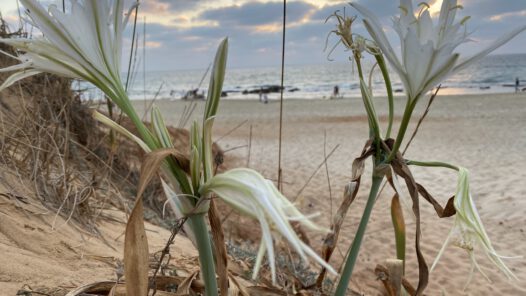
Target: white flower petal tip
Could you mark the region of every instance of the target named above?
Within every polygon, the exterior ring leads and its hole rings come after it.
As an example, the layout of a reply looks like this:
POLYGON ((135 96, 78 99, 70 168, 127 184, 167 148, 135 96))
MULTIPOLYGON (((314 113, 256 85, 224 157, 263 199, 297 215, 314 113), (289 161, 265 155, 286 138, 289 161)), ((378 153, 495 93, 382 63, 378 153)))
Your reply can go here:
POLYGON ((272 182, 268 181, 256 171, 244 168, 237 168, 211 178, 201 189, 200 194, 214 193, 228 204, 240 212, 256 219, 260 222, 262 233, 262 240, 256 260, 253 277, 256 277, 261 266, 263 257, 266 253, 274 282, 275 282, 275 255, 273 239, 273 232, 284 238, 298 255, 305 261, 311 258, 331 272, 336 274, 335 270, 308 246, 302 242, 289 222, 296 221, 308 228, 317 231, 328 232, 329 230, 316 225, 306 216, 301 213, 290 201, 279 192, 272 182))
POLYGON ((418 14, 414 14, 412 0, 400 0, 400 15, 393 18, 393 27, 400 39, 401 54, 399 59, 382 28, 381 24, 373 12, 358 3, 350 3, 363 17, 365 26, 371 36, 400 77, 409 99, 417 99, 439 84, 450 75, 466 67, 479 60, 507 42, 520 33, 526 30, 526 25, 521 26, 500 38, 486 48, 470 58, 460 61, 455 51, 458 46, 466 42, 470 41, 466 26, 468 18, 464 18, 460 20, 455 20, 457 10, 463 8, 454 0, 443 0, 438 21, 434 22, 429 11, 430 6, 426 2, 419 4, 418 14))
POLYGON ((469 173, 467 169, 460 167, 459 170, 457 190, 454 200, 454 205, 457 212, 455 216, 454 225, 444 243, 431 268, 432 272, 446 248, 450 243, 467 251, 472 263, 472 269, 467 285, 471 279, 473 271, 477 269, 486 279, 490 280, 481 269, 476 260, 474 252, 477 248, 481 248, 492 263, 510 279, 518 280, 515 275, 506 265, 502 259, 521 258, 523 257, 507 257, 498 255, 493 246, 482 223, 469 189, 469 173))
POLYGON ((64 13, 54 5, 50 5, 47 11, 37 0, 20 0, 21 4, 25 7, 29 21, 43 33, 42 37, 34 38, 0 39, 0 42, 14 47, 18 52, 24 52, 16 57, 12 56, 20 61, 19 65, 4 69, 18 72, 11 76, 8 84, 4 82, 3 87, 8 87, 14 81, 30 76, 28 73, 45 72, 73 78, 79 78, 90 82, 102 90, 119 105, 124 103, 125 92, 121 79, 121 63, 122 35, 127 19, 123 20, 124 14, 123 10, 124 0, 78 1, 70 0, 70 11, 64 13))

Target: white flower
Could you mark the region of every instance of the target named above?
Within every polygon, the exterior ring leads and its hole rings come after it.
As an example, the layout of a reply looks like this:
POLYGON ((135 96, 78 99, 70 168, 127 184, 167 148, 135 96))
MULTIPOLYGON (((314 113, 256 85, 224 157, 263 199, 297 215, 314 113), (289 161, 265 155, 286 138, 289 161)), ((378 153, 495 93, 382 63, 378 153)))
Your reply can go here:
POLYGON ((13 39, 0 39, 1 42, 12 46, 21 52, 16 58, 22 63, 0 70, 1 72, 12 71, 17 71, 0 86, 0 90, 25 77, 42 72, 47 72, 73 78, 80 78, 92 83, 101 89, 119 105, 126 98, 120 76, 121 66, 122 34, 130 13, 123 20, 123 0, 91 0, 81 1, 71 0, 71 13, 64 13, 54 5, 50 5, 48 11, 35 0, 20 0, 25 8, 32 24, 42 32, 43 36, 32 39, 23 38, 13 39))
POLYGON ((468 18, 455 22, 456 11, 461 8, 455 0, 443 0, 438 21, 435 25, 428 10, 429 5, 424 2, 420 4, 420 12, 415 17, 412 0, 400 0, 400 16, 394 17, 394 30, 399 34, 401 45, 401 62, 388 40, 377 17, 366 8, 356 3, 351 3, 363 16, 365 25, 368 31, 390 63, 398 73, 405 87, 409 99, 416 99, 441 82, 449 75, 462 69, 485 56, 511 39, 521 32, 526 29, 526 24, 506 34, 478 53, 467 59, 460 61, 459 54, 454 51, 461 44, 468 41, 468 36, 465 25, 468 18))
POLYGON ((454 204, 456 211, 454 225, 432 266, 431 270, 433 270, 449 242, 453 239, 453 244, 467 251, 472 262, 472 271, 469 278, 468 284, 475 268, 479 271, 489 280, 481 269, 476 260, 474 252, 475 248, 481 247, 492 263, 496 266, 510 279, 517 279, 513 273, 505 264, 502 260, 504 258, 514 258, 501 256, 497 254, 493 246, 483 225, 471 195, 469 187, 469 173, 467 169, 459 167, 457 191, 454 200, 454 204))
POLYGON ((254 170, 243 168, 237 168, 211 178, 200 190, 202 196, 213 192, 228 204, 245 215, 258 219, 262 230, 262 242, 260 246, 254 269, 253 278, 257 276, 263 257, 266 251, 271 270, 273 283, 276 281, 275 256, 273 243, 272 230, 280 234, 287 241, 303 260, 307 262, 307 255, 336 275, 335 270, 308 246, 302 242, 288 221, 297 221, 311 230, 328 232, 329 230, 318 227, 305 216, 285 197, 277 190, 273 183, 266 179, 254 170))

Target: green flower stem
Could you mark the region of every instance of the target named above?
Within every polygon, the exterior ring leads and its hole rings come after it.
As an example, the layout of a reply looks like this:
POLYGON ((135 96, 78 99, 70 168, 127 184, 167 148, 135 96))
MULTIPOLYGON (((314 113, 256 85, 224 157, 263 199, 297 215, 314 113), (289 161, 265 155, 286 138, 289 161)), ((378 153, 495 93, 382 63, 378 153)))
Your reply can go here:
POLYGON ((388 125, 386 133, 386 138, 390 138, 393 123, 394 113, 394 101, 392 87, 387 67, 385 60, 382 54, 377 54, 379 55, 375 55, 376 60, 381 71, 383 76, 387 93, 388 99, 388 106, 389 110, 388 117, 388 125))
POLYGON ((429 162, 419 161, 410 160, 406 160, 406 164, 409 165, 413 165, 425 167, 441 167, 451 169, 457 171, 459 171, 459 167, 447 163, 434 161, 429 162))
POLYGON ((343 269, 341 275, 337 288, 334 295, 337 296, 342 296, 346 295, 347 288, 353 271, 354 266, 356 262, 365 231, 381 184, 383 180, 383 176, 375 176, 373 175, 371 188, 367 202, 361 220, 343 269))
POLYGON ((369 96, 368 91, 365 87, 362 66, 360 60, 360 54, 356 53, 354 55, 355 65, 356 63, 357 67, 360 80, 360 86, 362 97, 367 114, 368 118, 369 126, 369 135, 371 138, 375 137, 376 156, 378 160, 380 156, 380 146, 381 134, 378 121, 373 102, 371 96, 369 96))
POLYGON ((201 276, 205 285, 205 296, 217 296, 218 294, 217 283, 215 269, 215 261, 212 250, 211 241, 205 219, 205 214, 200 214, 198 215, 193 215, 189 217, 194 227, 194 230, 199 257, 201 276))
POLYGON ((411 119, 412 114, 418 100, 418 98, 414 99, 408 99, 404 112, 404 113, 397 136, 396 140, 395 140, 393 148, 386 161, 386 163, 388 163, 392 161, 396 155, 400 147, 406 132, 411 119))

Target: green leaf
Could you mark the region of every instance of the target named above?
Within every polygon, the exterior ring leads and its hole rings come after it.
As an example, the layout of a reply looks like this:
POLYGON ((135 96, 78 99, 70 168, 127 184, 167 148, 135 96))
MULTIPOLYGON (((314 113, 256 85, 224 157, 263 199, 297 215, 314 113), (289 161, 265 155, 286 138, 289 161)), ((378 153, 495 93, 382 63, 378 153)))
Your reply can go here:
POLYGON ((112 129, 125 136, 136 143, 146 152, 151 152, 151 150, 148 146, 143 140, 136 136, 125 128, 109 118, 102 114, 97 111, 93 111, 92 115, 96 120, 102 123, 112 129))
POLYGON ((203 121, 205 121, 212 117, 216 115, 219 103, 221 96, 225 73, 228 51, 228 38, 225 38, 218 47, 215 58, 210 80, 207 99, 203 121))
POLYGON ((171 138, 161 113, 158 107, 154 105, 152 108, 151 113, 151 118, 153 129, 158 139, 158 140, 164 148, 173 148, 173 142, 171 138))

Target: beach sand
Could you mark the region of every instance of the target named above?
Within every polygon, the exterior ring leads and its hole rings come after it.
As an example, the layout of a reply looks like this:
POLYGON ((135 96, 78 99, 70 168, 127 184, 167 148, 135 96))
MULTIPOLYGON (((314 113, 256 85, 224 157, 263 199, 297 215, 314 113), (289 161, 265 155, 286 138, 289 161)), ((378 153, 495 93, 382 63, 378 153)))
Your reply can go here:
MULTIPOLYGON (((526 145, 526 94, 509 95, 439 96, 435 101, 415 140, 405 156, 409 159, 445 161, 468 168, 471 173, 471 189, 485 226, 499 254, 507 256, 526 256, 526 189, 525 181, 526 145)), ((79 285, 115 278, 115 259, 122 258, 123 238, 125 215, 121 211, 109 212, 117 221, 100 223, 99 229, 110 244, 84 233, 60 217, 31 201, 14 199, 5 194, 0 200, 0 295, 13 295, 24 286, 58 288, 67 291, 79 285), (50 229, 54 222, 57 230, 50 229)), ((285 195, 299 204, 304 213, 321 213, 316 222, 327 227, 331 217, 341 203, 343 188, 350 180, 352 160, 360 153, 368 134, 366 118, 360 98, 338 100, 288 100, 284 102, 283 149, 282 163, 285 195), (321 165, 324 159, 324 142, 327 154, 338 146, 327 162, 332 195, 330 194, 325 167, 321 165), (305 189, 299 193, 312 176, 305 189)), ((248 166, 257 170, 270 179, 277 180, 279 102, 272 100, 266 105, 256 101, 222 100, 215 125, 214 138, 225 152, 225 164, 230 167, 248 166)), ((470 261, 465 250, 450 245, 431 276, 426 295, 526 295, 526 262, 524 258, 505 260, 520 280, 509 281, 479 252, 478 261, 492 282, 487 281, 477 271, 467 289, 463 291, 470 272, 470 261)), ((394 238, 390 215, 391 190, 386 188, 375 205, 352 280, 351 289, 366 295, 385 295, 385 291, 374 273, 375 266, 395 257, 394 238)), ((439 219, 430 205, 422 201, 422 249, 427 262, 431 265, 453 223, 454 218, 439 219)), ((368 162, 360 192, 347 214, 338 245, 330 263, 338 269, 352 240, 363 209, 370 184, 370 164, 368 162)), ((416 180, 422 184, 443 204, 455 193, 456 173, 447 169, 413 168, 416 180)), ((224 224, 226 237, 239 243, 244 241, 259 242, 259 228, 256 222, 232 213, 224 224)), ((187 239, 179 235, 172 249, 173 263, 196 268, 196 251, 187 239)), ((21 183, 14 173, 5 169, 1 175, 0 192, 14 192, 23 197, 33 195, 30 184, 21 183)), ((408 233, 407 278, 415 286, 418 278, 414 247, 414 222, 406 215, 408 233)), ((189 102, 160 100, 156 102, 169 124, 180 125, 182 112, 189 102)), ((151 253, 161 249, 169 235, 167 230, 147 224, 151 253)), ((384 97, 375 100, 378 113, 385 128, 387 104, 384 97)), ((323 235, 308 232, 313 247, 320 252, 323 235)), ((200 120, 204 102, 198 102, 190 120, 200 120)), ((415 113, 421 114, 426 103, 423 99, 415 113)), ((395 127, 399 123, 402 110, 398 107, 395 127)), ((404 106, 404 100, 397 97, 395 106, 404 106)), ((134 106, 144 110, 144 102, 136 101, 134 106)), ((222 207, 224 215, 230 211, 222 207)))
MULTIPOLYGON (((508 95, 482 95, 438 96, 412 145, 405 155, 407 159, 444 161, 469 168, 471 175, 471 190, 483 221, 497 251, 504 256, 526 256, 526 186, 524 182, 526 178, 526 94, 508 95)), ((299 203, 305 213, 318 212, 322 214, 317 220, 321 225, 329 226, 330 218, 340 204, 344 187, 350 180, 352 160, 359 155, 368 135, 367 122, 360 97, 340 100, 286 100, 284 104, 283 123, 282 164, 285 195, 299 203), (325 166, 321 167, 298 197, 299 191, 324 160, 324 141, 327 155, 334 147, 339 146, 327 161, 332 195, 330 195, 325 166)), ((276 180, 278 167, 279 101, 271 101, 266 105, 256 101, 222 100, 214 129, 215 139, 226 152, 227 162, 239 166, 249 166, 259 171, 269 179, 276 180), (251 142, 249 162, 247 145, 251 142)), ((471 266, 467 251, 451 245, 430 277, 430 282, 426 295, 526 295, 526 259, 511 259, 505 261, 520 280, 510 282, 479 252, 478 261, 492 282, 486 281, 478 271, 464 293, 463 288, 468 280, 471 266)), ((374 274, 375 265, 395 257, 394 238, 390 215, 391 190, 386 188, 375 205, 352 280, 352 288, 367 295, 381 295, 384 290, 374 274)), ((422 217, 422 250, 430 267, 453 223, 454 218, 438 219, 431 205, 423 201, 421 205, 422 217)), ((370 184, 370 163, 368 162, 359 194, 347 215, 338 246, 331 260, 333 266, 338 267, 353 237, 363 209, 370 184)), ((457 175, 454 171, 437 168, 413 168, 415 179, 429 190, 443 205, 455 192, 457 175)), ((407 278, 415 285, 418 277, 414 243, 414 222, 406 215, 408 233, 407 278)), ((169 124, 179 125, 184 108, 189 102, 160 100, 156 102, 169 124)), ((387 104, 385 98, 377 98, 375 104, 385 130, 387 104)), ((404 98, 397 98, 395 128, 399 124, 404 102, 404 98)), ((319 252, 322 235, 309 233, 312 244, 319 252)), ((204 103, 199 101, 191 120, 201 118, 204 103)), ((427 102, 427 97, 418 106, 415 118, 421 114, 427 102)), ((233 214, 226 227, 236 227, 238 218, 233 214)), ((144 102, 137 101, 134 106, 144 110, 144 102)), ((249 232, 240 234, 251 237, 255 235, 249 232)), ((411 126, 406 140, 412 131, 411 126)))

